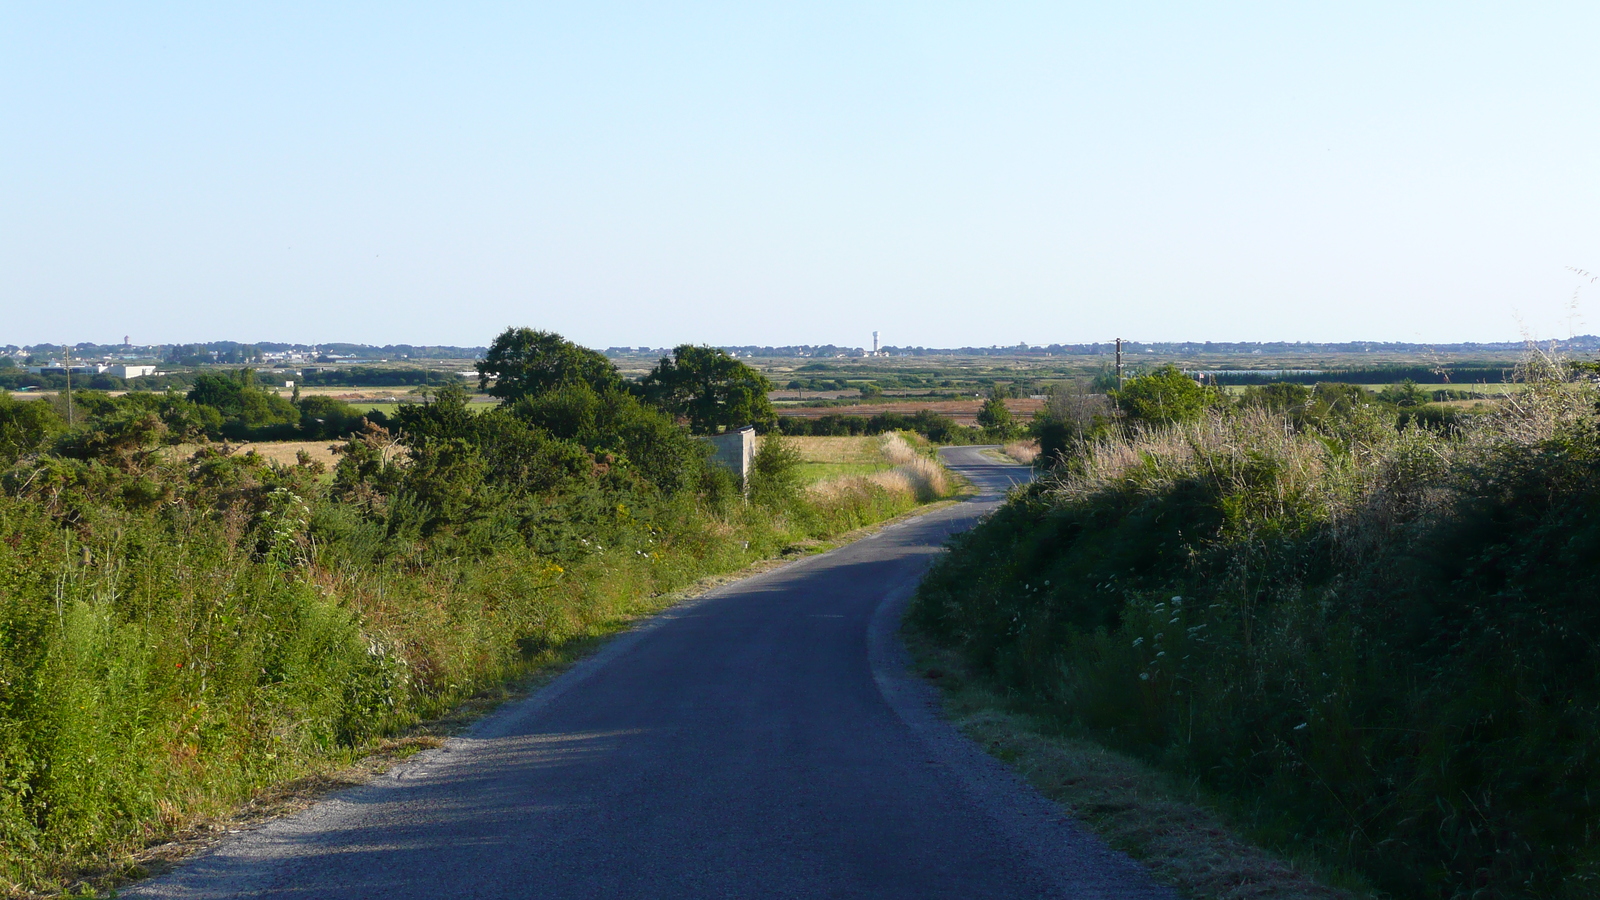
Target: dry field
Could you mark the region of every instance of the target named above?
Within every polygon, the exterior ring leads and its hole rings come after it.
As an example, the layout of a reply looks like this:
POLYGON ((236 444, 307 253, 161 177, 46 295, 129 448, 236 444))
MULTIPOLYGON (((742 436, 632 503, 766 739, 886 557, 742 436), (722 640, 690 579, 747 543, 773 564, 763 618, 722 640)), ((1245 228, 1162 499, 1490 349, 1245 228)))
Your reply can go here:
MULTIPOLYGON (((252 442, 227 444, 240 454, 253 452, 270 461, 286 465, 295 465, 299 452, 304 451, 315 461, 323 463, 331 469, 338 461, 331 448, 341 442, 325 440, 315 441, 252 442)), ((165 451, 176 458, 188 457, 198 450, 200 445, 191 443, 173 445, 165 451)))

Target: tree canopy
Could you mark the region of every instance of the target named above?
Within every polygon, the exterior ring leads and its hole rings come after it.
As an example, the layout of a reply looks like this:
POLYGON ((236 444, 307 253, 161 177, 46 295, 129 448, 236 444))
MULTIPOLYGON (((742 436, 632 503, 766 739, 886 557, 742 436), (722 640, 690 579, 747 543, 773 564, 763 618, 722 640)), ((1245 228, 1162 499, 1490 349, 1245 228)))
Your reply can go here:
POLYGON ((602 353, 574 344, 555 333, 524 328, 508 328, 496 338, 483 359, 476 364, 480 389, 495 397, 508 402, 574 384, 586 384, 598 392, 620 389, 623 383, 614 365, 602 353))
POLYGON ((722 429, 753 425, 764 431, 776 426, 776 417, 768 397, 773 384, 757 370, 731 357, 723 350, 707 346, 682 345, 674 349, 672 357, 663 359, 640 383, 649 402, 674 415, 687 418, 694 434, 714 434, 722 429))
POLYGON ((236 432, 277 425, 291 426, 299 422, 300 412, 291 402, 275 394, 260 388, 253 370, 246 368, 237 371, 231 375, 203 374, 197 377, 186 398, 194 404, 211 407, 219 411, 224 421, 236 432))
POLYGON ((1111 397, 1123 414, 1130 420, 1152 424, 1170 424, 1196 420, 1211 400, 1211 393, 1173 365, 1166 365, 1151 372, 1128 380, 1122 389, 1110 392, 1111 397))
POLYGON ((977 423, 987 431, 1003 436, 1008 435, 1014 428, 1013 417, 998 390, 992 396, 985 401, 977 416, 977 423))

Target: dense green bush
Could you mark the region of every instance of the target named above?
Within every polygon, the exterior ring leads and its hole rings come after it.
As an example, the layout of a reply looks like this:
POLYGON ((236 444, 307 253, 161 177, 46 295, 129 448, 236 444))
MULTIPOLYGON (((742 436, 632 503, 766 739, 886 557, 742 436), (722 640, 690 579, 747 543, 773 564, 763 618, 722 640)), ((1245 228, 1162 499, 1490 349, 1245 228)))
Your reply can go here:
POLYGON ((318 395, 311 395, 292 401, 298 413, 298 430, 294 437, 303 440, 315 440, 336 439, 360 430, 366 415, 348 403, 334 398, 318 395))
POLYGON ((803 461, 801 455, 778 436, 772 435, 763 440, 759 449, 752 461, 749 479, 749 495, 752 502, 768 507, 780 509, 793 503, 801 497, 801 468, 803 461))
MULTIPOLYGON (((460 374, 436 369, 398 368, 366 365, 335 368, 304 368, 298 378, 299 383, 308 386, 349 386, 372 387, 434 386, 464 383, 464 378, 460 374)), ((273 377, 272 384, 280 379, 273 377)))
POLYGON ((1067 726, 1214 788, 1264 840, 1360 871, 1387 892, 1404 897, 1593 897, 1600 888, 1600 492, 1600 444, 1593 384, 1548 381, 1490 415, 1443 430, 1406 426, 1387 408, 1336 395, 1309 412, 1306 395, 1257 391, 1242 410, 1213 410, 1190 424, 1099 438, 956 544, 926 580, 912 612, 914 625, 961 648, 977 664, 1041 703, 1067 726))
POLYGON ((233 439, 249 439, 264 433, 274 433, 277 427, 291 428, 300 422, 300 413, 291 402, 259 387, 252 370, 243 369, 231 375, 204 374, 197 377, 185 398, 196 405, 217 409, 223 419, 222 434, 233 439))
POLYGON ((950 418, 925 409, 911 414, 887 412, 868 417, 856 415, 832 414, 809 420, 793 416, 780 416, 778 420, 779 432, 793 436, 822 436, 877 435, 900 431, 916 432, 936 443, 961 445, 979 443, 986 439, 982 429, 961 426, 950 418))
POLYGON ((1220 391, 1206 389, 1172 365, 1166 365, 1152 372, 1128 379, 1122 387, 1108 392, 1122 416, 1134 423, 1161 425, 1189 422, 1198 419, 1207 408, 1221 402, 1220 391))
POLYGON ((39 450, 52 435, 64 427, 65 423, 49 404, 38 400, 15 400, 9 393, 0 391, 0 465, 9 465, 21 457, 39 450))

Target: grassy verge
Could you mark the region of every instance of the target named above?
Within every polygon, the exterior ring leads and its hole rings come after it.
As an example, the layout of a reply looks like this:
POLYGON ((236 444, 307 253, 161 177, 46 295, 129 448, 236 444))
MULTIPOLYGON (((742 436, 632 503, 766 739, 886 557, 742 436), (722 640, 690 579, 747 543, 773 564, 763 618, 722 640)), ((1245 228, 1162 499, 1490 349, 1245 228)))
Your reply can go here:
POLYGON ((1600 386, 1567 368, 1548 367, 1494 413, 1447 428, 1422 428, 1372 404, 1358 404, 1317 421, 1249 407, 1211 410, 1174 425, 1131 428, 1075 447, 1066 464, 955 542, 928 574, 909 613, 912 622, 1074 736, 1084 736, 1213 793, 1252 838, 1280 852, 1313 855, 1331 869, 1356 871, 1389 896, 1424 898, 1594 897, 1600 880, 1600 677, 1600 566, 1600 386))
MULTIPOLYGON (((629 623, 707 586, 706 577, 747 570, 753 562, 808 553, 937 498, 865 481, 778 497, 769 505, 726 498, 718 508, 697 497, 575 491, 558 505, 527 500, 422 540, 406 522, 407 494, 372 495, 371 507, 335 497, 315 466, 275 466, 258 456, 199 454, 184 462, 151 454, 129 471, 40 460, 13 495, 0 499, 0 893, 32 897, 128 877, 230 827, 243 811, 281 809, 427 744, 442 728, 559 670, 629 623), (501 538, 500 523, 552 513, 563 518, 535 521, 534 546, 501 538), (159 503, 110 502, 157 487, 159 503)), ((418 454, 403 474, 422 474, 428 457, 418 454)))
POLYGON ((892 468, 892 464, 882 453, 882 438, 875 436, 825 436, 821 437, 802 436, 784 438, 785 443, 796 451, 803 461, 799 471, 802 479, 807 485, 834 478, 869 475, 892 468))
POLYGON ((1373 895, 1352 873, 1328 870, 1313 859, 1285 860, 1239 837, 1236 829, 1193 784, 1184 783, 1136 759, 1064 732, 1056 718, 966 664, 958 653, 909 628, 903 633, 919 674, 939 686, 945 715, 958 729, 1014 769, 1035 788, 1114 847, 1143 862, 1159 880, 1198 900, 1242 900, 1267 896, 1284 900, 1355 900, 1373 895))
POLYGON ((4 896, 32 900, 61 896, 95 896, 131 882, 164 874, 191 856, 241 831, 304 810, 334 793, 366 783, 419 752, 437 747, 505 704, 530 696, 636 623, 717 588, 782 566, 792 561, 846 545, 902 520, 936 510, 953 501, 938 501, 825 540, 803 540, 735 571, 705 576, 683 589, 663 594, 637 596, 612 619, 596 623, 498 682, 489 683, 438 715, 351 748, 306 761, 298 776, 266 784, 238 804, 216 803, 193 811, 180 826, 152 837, 144 846, 102 854, 99 858, 80 862, 74 870, 63 869, 51 885, 34 891, 7 884, 4 896))

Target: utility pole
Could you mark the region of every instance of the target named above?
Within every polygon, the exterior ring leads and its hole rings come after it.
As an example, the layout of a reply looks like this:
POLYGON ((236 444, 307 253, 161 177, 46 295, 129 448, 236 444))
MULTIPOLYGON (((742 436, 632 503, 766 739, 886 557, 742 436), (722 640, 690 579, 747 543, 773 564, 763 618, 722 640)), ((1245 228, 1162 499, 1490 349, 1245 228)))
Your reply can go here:
POLYGON ((1124 384, 1122 354, 1122 345, 1123 341, 1120 337, 1115 340, 1116 351, 1115 352, 1115 367, 1118 390, 1122 389, 1124 384))
POLYGON ((70 345, 64 345, 65 351, 65 362, 64 369, 66 377, 66 386, 69 426, 73 426, 74 422, 73 403, 71 381, 71 372, 70 345))

